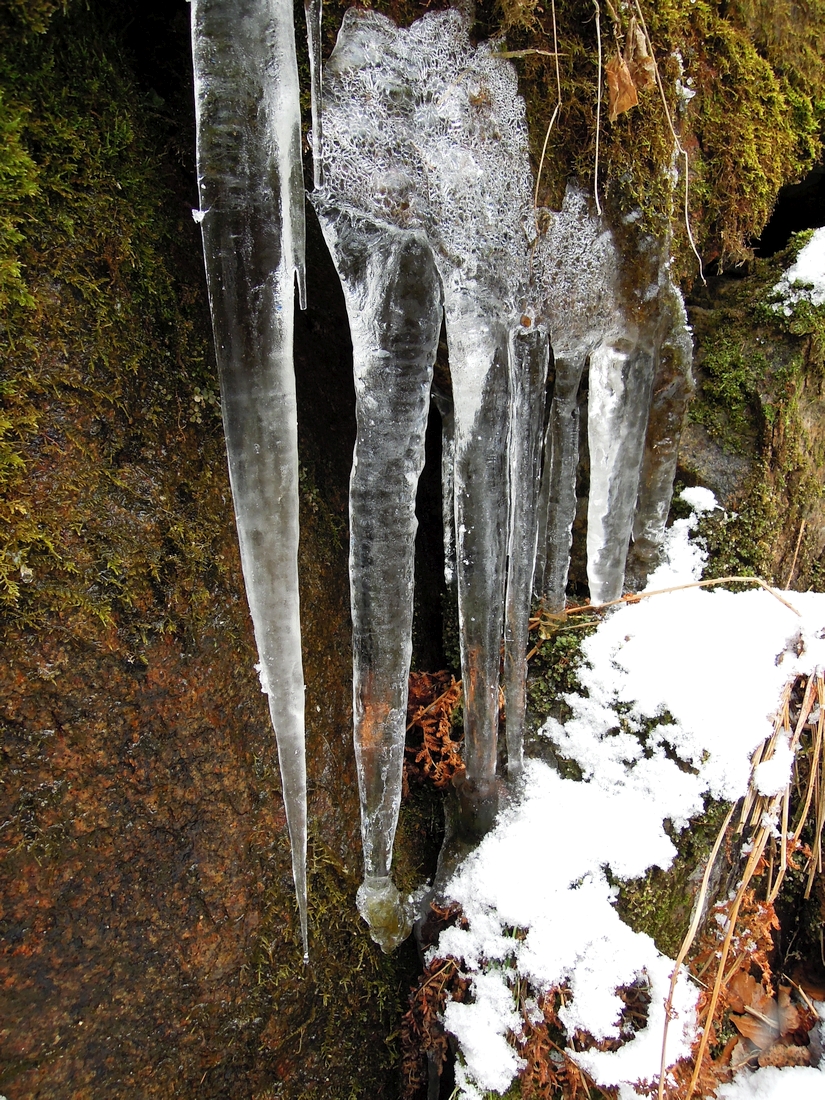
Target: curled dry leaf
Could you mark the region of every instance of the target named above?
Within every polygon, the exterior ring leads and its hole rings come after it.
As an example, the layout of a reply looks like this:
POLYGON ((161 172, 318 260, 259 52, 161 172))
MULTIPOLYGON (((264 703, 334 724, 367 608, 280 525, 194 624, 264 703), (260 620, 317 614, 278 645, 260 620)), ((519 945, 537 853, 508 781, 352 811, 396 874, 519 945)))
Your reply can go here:
POLYGON ((632 36, 628 34, 628 46, 632 42, 631 55, 627 60, 629 70, 636 88, 641 91, 655 84, 655 61, 647 46, 645 36, 640 27, 632 20, 632 36))
MULTIPOLYGON (((606 72, 608 87, 609 120, 613 122, 621 114, 638 104, 638 92, 655 85, 656 73, 655 61, 648 47, 646 36, 634 17, 631 17, 630 23, 625 39, 624 50, 613 55, 606 63, 606 72)), ((618 44, 621 36, 617 36, 618 44)))
POLYGON ((638 104, 637 89, 628 65, 624 58, 619 55, 615 55, 608 60, 606 67, 608 90, 609 120, 613 122, 621 114, 638 104))

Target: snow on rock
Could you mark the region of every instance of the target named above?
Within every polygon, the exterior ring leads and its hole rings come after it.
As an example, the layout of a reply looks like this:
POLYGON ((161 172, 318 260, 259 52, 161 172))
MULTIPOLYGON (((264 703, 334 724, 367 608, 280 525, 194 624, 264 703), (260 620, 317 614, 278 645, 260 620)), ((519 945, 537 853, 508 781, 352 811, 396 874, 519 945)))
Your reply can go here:
MULTIPOLYGON (((651 995, 647 1025, 616 1051, 567 1052, 600 1086, 619 1085, 622 1100, 635 1096, 634 1083, 658 1079, 667 992, 673 963, 659 952, 650 938, 624 925, 614 906, 616 892, 606 874, 630 880, 655 865, 667 869, 676 853, 663 821, 683 829, 703 808, 705 795, 733 801, 747 790, 752 752, 772 731, 772 716, 787 679, 825 664, 825 595, 789 593, 786 598, 800 614, 763 589, 744 592, 691 588, 626 604, 609 615, 583 646, 586 663, 578 675, 588 695, 566 695, 573 716, 564 724, 549 718, 542 730, 562 755, 580 765, 583 782, 568 781, 543 762, 528 759, 521 794, 499 816, 496 827, 458 869, 445 894, 462 906, 469 927, 445 929, 430 957, 455 956, 473 981, 473 1005, 448 1005, 444 1024, 459 1040, 463 1059, 458 1080, 463 1097, 477 1097, 479 1089, 503 1092, 516 1073, 518 1025, 505 992, 521 978, 537 993, 565 983, 570 995, 559 1015, 569 1035, 579 1028, 599 1039, 618 1037, 623 1004, 615 990, 641 980, 651 995), (511 1032, 512 1054, 502 1050, 506 1031, 511 1032), (681 770, 673 756, 692 766, 681 770)), ((707 490, 689 490, 687 498, 695 513, 670 527, 666 547, 669 559, 651 580, 651 590, 697 580, 703 563, 702 550, 688 543, 698 513, 716 506, 707 490)), ((667 1049, 668 1065, 687 1055, 695 1036, 696 989, 684 971, 677 982, 667 1049)), ((761 766, 757 782, 765 793, 780 790, 789 781, 791 750, 780 744, 773 758, 761 766)), ((763 1093, 731 1092, 726 1100, 762 1099, 763 1093)), ((810 1069, 811 1076, 821 1090, 822 1074, 810 1069)))
POLYGON ((803 247, 794 263, 773 288, 775 294, 779 295, 781 300, 778 307, 787 317, 792 314, 795 306, 801 301, 807 301, 816 307, 825 304, 825 227, 815 230, 809 242, 803 247))

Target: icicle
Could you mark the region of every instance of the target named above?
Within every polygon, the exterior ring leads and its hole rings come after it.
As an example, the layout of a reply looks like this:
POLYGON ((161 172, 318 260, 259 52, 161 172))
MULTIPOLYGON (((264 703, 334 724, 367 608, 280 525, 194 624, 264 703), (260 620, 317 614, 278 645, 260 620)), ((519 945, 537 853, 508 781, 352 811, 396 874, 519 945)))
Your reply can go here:
POLYGON ((572 540, 572 529, 576 513, 576 479, 579 454, 579 389, 585 362, 582 354, 571 360, 556 355, 554 393, 546 435, 545 462, 542 497, 546 513, 544 528, 546 542, 541 592, 545 608, 553 614, 564 610, 572 540))
POLYGON ((547 333, 528 315, 522 317, 522 327, 511 337, 511 416, 509 428, 510 484, 508 563, 505 616, 504 680, 508 774, 512 779, 521 773, 523 765, 523 742, 526 707, 527 652, 530 608, 538 533, 538 503, 544 403, 548 367, 549 347, 547 333))
MULTIPOLYGON (((432 250, 443 288, 453 393, 455 541, 465 707, 466 778, 460 791, 465 826, 480 832, 492 822, 496 805, 495 773, 508 516, 508 461, 506 447, 510 414, 509 343, 518 323, 527 275, 527 245, 532 193, 523 104, 517 96, 515 72, 487 46, 472 47, 463 18, 455 11, 430 14, 403 31, 377 12, 348 11, 326 70, 324 90, 325 178, 323 204, 353 211, 370 222, 423 233, 432 250)), ((338 252, 336 258, 344 286, 351 277, 347 259, 338 252)), ((379 602, 373 584, 365 601, 374 609, 379 602)), ((377 377, 365 390, 365 402, 378 382, 377 377)), ((394 824, 384 825, 390 846, 394 824)), ((402 439, 409 426, 397 422, 402 439)), ((353 515, 360 505, 353 497, 353 515)))
POLYGON ((591 354, 589 375, 588 434, 590 461, 590 488, 588 502, 587 548, 587 571, 591 598, 594 603, 608 602, 621 596, 627 555, 639 485, 653 374, 653 353, 630 325, 621 332, 609 337, 591 354))
POLYGON ((192 23, 200 212, 230 476, 246 589, 257 643, 262 688, 266 692, 277 741, 303 944, 307 954, 306 844, 306 790, 303 682, 297 566, 298 534, 298 476, 295 392, 292 359, 294 285, 296 274, 303 301, 304 280, 304 194, 301 158, 298 82, 291 0, 192 0, 192 23))
POLYGON ((548 610, 555 613, 564 609, 577 497, 576 480, 579 457, 579 392, 583 373, 591 352, 609 331, 623 324, 617 286, 619 259, 612 234, 590 207, 590 196, 573 181, 568 186, 561 212, 550 216, 550 225, 535 247, 538 279, 544 292, 544 307, 550 322, 555 369, 553 397, 547 429, 540 504, 543 544, 539 552, 539 594, 548 610))
POLYGON ((358 894, 359 911, 370 926, 372 938, 388 952, 409 935, 411 919, 389 877, 401 794, 412 630, 416 488, 424 461, 424 443, 432 377, 441 323, 441 290, 431 251, 420 233, 388 228, 316 201, 322 227, 342 281, 352 336, 356 395, 357 436, 350 485, 350 572, 353 631, 353 675, 354 738, 360 791, 365 878, 358 894))
POLYGON ((633 544, 628 559, 627 573, 635 589, 643 588, 648 574, 658 563, 671 501, 678 456, 679 441, 693 384, 691 371, 692 357, 692 342, 682 297, 671 281, 664 263, 660 280, 660 316, 657 357, 647 434, 640 481, 640 490, 633 525, 633 544))
POLYGON ((432 396, 440 415, 442 427, 442 469, 441 473, 442 495, 442 513, 444 556, 444 576, 446 587, 451 588, 455 584, 456 574, 456 562, 454 508, 455 433, 455 421, 452 397, 434 386, 432 396))
POLYGON ((310 68, 311 88, 311 105, 313 172, 315 190, 320 189, 323 183, 322 91, 322 0, 304 0, 310 68))
POLYGON ((498 727, 500 650, 503 628, 508 515, 509 339, 504 325, 483 311, 483 304, 472 298, 462 298, 445 290, 445 314, 455 407, 455 518, 459 621, 465 721, 464 778, 458 786, 463 830, 481 835, 491 827, 497 811, 496 763, 498 727))

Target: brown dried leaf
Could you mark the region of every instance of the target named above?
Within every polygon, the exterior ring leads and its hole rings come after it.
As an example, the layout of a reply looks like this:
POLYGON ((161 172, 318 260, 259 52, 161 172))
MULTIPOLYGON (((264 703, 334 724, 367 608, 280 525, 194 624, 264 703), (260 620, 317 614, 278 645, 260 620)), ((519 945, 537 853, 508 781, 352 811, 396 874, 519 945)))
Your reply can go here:
POLYGON ((729 1005, 734 1012, 743 1013, 746 1006, 766 1014, 770 1011, 773 1005, 773 998, 756 979, 746 972, 740 970, 731 978, 727 988, 729 1005))
POLYGON ((790 986, 781 986, 777 1000, 748 974, 739 971, 731 980, 728 990, 729 1003, 734 1009, 741 1005, 744 1015, 732 1015, 731 1020, 742 1035, 762 1051, 766 1051, 782 1038, 797 1030, 800 1025, 800 1013, 790 1001, 790 986))
POLYGON ((655 84, 655 62, 648 50, 645 37, 641 29, 634 23, 632 28, 633 34, 628 36, 628 54, 626 58, 633 81, 637 90, 641 91, 655 84))
POLYGON ((771 1021, 769 1017, 761 1018, 746 1014, 741 1016, 731 1015, 731 1021, 743 1036, 751 1041, 759 1050, 764 1050, 770 1047, 779 1037, 779 1030, 771 1021))
POLYGON ((627 63, 620 55, 615 55, 608 60, 606 67, 606 72, 608 87, 609 120, 613 122, 618 116, 638 104, 638 97, 635 83, 627 63))

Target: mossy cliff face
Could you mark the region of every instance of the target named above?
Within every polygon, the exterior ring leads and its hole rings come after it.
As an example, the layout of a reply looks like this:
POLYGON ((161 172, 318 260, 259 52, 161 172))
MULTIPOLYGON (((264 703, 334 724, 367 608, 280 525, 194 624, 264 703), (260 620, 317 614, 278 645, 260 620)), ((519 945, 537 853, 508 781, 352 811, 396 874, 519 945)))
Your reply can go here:
POLYGON ((773 288, 810 235, 802 233, 782 252, 768 260, 754 260, 735 278, 716 278, 695 291, 688 308, 695 333, 697 390, 680 452, 680 474, 689 484, 704 484, 715 491, 728 514, 714 513, 703 522, 702 531, 711 554, 709 575, 756 574, 784 587, 821 589, 825 546, 825 502, 821 488, 825 457, 825 309, 801 302, 787 312, 773 288))
MULTIPOLYGON (((351 734, 346 559, 346 485, 355 428, 343 304, 317 231, 310 234, 311 309, 296 318, 302 476, 302 590, 309 746, 312 969, 300 967, 288 851, 272 733, 253 667, 255 655, 236 548, 196 225, 186 4, 13 0, 0 11, 0 326, 5 354, 0 373, 1 871, 0 1091, 12 1098, 397 1096, 396 1025, 415 958, 412 946, 388 960, 371 944, 353 908, 360 858, 351 734)), ((679 60, 700 94, 683 107, 666 91, 692 165, 691 211, 696 237, 707 255, 740 257, 764 221, 778 185, 798 175, 816 154, 823 107, 819 6, 807 23, 789 19, 785 7, 674 2, 649 15, 650 35, 671 89, 679 60)), ((673 226, 682 274, 696 272, 669 174, 674 142, 655 92, 646 92, 641 107, 602 127, 600 168, 604 200, 617 218, 639 207, 646 228, 673 226)), ((557 203, 569 173, 589 179, 595 164, 596 38, 591 4, 557 3, 563 106, 544 161, 542 199, 557 203)), ((796 403, 799 422, 773 417, 768 452, 762 420, 745 420, 762 457, 790 453, 796 425, 817 418, 813 341, 791 333, 807 366, 776 381, 796 403)), ((417 794, 402 815, 396 855, 399 881, 409 888, 430 873, 438 809, 417 794)), ((512 50, 552 49, 550 11, 510 4, 477 9, 477 35, 505 32, 512 50)), ((556 95, 554 63, 541 54, 519 59, 536 168, 556 95)), ((406 0, 381 9, 407 23, 426 7, 406 0)), ((802 540, 798 569, 813 577, 816 546, 802 540)), ((329 5, 324 19, 330 48, 345 5, 329 5)), ((610 16, 602 12, 605 53, 614 39, 610 16)), ((711 416, 704 430, 727 432, 711 416)))
MULTIPOLYGON (((413 951, 387 959, 370 942, 353 906, 361 852, 350 724, 350 668, 345 545, 346 485, 354 431, 347 329, 339 292, 325 290, 321 236, 311 237, 315 303, 297 322, 303 474, 301 564, 310 778, 311 969, 302 968, 274 740, 254 667, 256 658, 236 546, 196 225, 187 8, 73 3, 9 8, 0 21, 0 322, 4 352, 0 385, 0 650, 0 819, 3 823, 0 901, 0 1092, 11 1097, 340 1097, 395 1094, 394 1024, 413 951)), ((428 818, 405 824, 410 850, 420 849, 428 818)), ((422 875, 414 855, 406 877, 422 875)))

